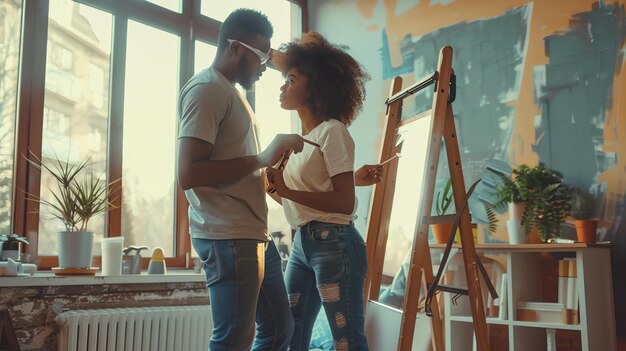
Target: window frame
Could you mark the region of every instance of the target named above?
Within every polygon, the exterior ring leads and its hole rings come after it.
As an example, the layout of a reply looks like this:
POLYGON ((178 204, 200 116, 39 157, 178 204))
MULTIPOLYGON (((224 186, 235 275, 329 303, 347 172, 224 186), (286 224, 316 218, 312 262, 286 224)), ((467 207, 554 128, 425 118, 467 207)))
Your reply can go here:
MULTIPOLYGON (((49 269, 58 265, 58 256, 38 256, 39 204, 26 199, 27 193, 36 195, 40 193, 41 174, 39 170, 26 162, 23 156, 31 153, 41 158, 42 145, 46 65, 48 37, 49 0, 22 0, 22 30, 20 42, 19 75, 15 143, 13 191, 13 202, 11 218, 12 231, 28 238, 31 244, 25 247, 25 253, 38 264, 39 269, 49 269)), ((122 179, 122 158, 126 52, 128 21, 133 20, 173 34, 180 38, 179 59, 179 89, 194 74, 195 42, 197 40, 217 46, 220 22, 200 13, 200 0, 181 0, 181 12, 175 12, 145 0, 71 0, 77 3, 89 6, 107 12, 113 16, 109 85, 109 97, 104 107, 108 106, 107 179, 122 179)), ((165 258, 168 267, 189 268, 193 266, 191 259, 191 243, 188 231, 187 203, 183 190, 177 187, 175 197, 174 220, 175 247, 174 256, 165 258)), ((110 199, 113 206, 117 208, 107 213, 105 223, 105 237, 121 236, 122 195, 110 199)), ((284 0, 299 6, 300 33, 307 29, 306 0, 284 0)), ((248 91, 247 95, 254 109, 254 91, 248 91)), ((142 266, 146 269, 150 258, 143 258, 142 266)), ((100 256, 94 256, 94 265, 100 265, 100 256)))

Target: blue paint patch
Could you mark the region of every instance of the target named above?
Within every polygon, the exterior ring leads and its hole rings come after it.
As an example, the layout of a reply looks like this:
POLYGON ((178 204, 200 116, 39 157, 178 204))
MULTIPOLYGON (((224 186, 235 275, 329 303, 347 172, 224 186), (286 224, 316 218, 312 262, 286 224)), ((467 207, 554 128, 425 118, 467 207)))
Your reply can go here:
MULTIPOLYGON (((403 62, 401 66, 396 67, 392 67, 391 62, 390 52, 388 43, 388 39, 387 32, 383 28, 382 35, 381 60, 383 67, 383 78, 386 79, 392 78, 399 75, 406 74, 412 72, 413 68, 412 59, 413 59, 412 55, 405 57, 403 54, 403 62)), ((407 37, 411 37, 408 34, 407 37)))
POLYGON ((626 36, 623 5, 597 5, 590 11, 574 15, 567 31, 544 38, 545 50, 550 62, 545 67, 545 77, 541 77, 542 83, 537 94, 541 108, 541 121, 537 124, 535 133, 537 141, 534 149, 539 155, 541 161, 563 173, 568 184, 587 189, 596 182, 597 175, 613 167, 616 161, 616 154, 602 151, 605 118, 608 110, 614 105, 612 88, 616 72, 623 59, 621 50, 626 36))

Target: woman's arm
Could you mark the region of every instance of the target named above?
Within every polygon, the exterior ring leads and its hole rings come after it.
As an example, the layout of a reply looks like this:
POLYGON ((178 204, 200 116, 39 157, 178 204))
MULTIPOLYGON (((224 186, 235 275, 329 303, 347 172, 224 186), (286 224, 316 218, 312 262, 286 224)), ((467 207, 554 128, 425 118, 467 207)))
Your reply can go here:
POLYGON ((276 170, 273 175, 274 184, 276 189, 276 192, 279 196, 320 211, 331 213, 351 214, 354 210, 355 197, 354 172, 345 172, 331 177, 331 181, 333 186, 334 191, 324 192, 315 192, 299 191, 290 189, 285 185, 283 177, 282 170, 276 170))

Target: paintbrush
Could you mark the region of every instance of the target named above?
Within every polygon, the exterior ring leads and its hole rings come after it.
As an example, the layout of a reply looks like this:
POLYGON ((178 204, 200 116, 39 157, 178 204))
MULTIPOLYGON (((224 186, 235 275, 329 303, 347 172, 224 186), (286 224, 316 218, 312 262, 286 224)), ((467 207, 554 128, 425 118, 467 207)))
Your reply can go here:
POLYGON ((379 164, 381 166, 393 160, 393 159, 402 157, 403 156, 399 153, 396 153, 395 155, 386 160, 379 164))
POLYGON ((309 140, 303 138, 303 140, 304 142, 314 146, 317 147, 321 147, 320 145, 316 143, 309 140))
MULTIPOLYGON (((387 163, 393 160, 393 159, 402 157, 403 156, 399 153, 396 153, 395 155, 384 161, 377 166, 382 166, 387 163)), ((376 170, 376 168, 372 168, 368 170, 368 172, 372 172, 376 170)))

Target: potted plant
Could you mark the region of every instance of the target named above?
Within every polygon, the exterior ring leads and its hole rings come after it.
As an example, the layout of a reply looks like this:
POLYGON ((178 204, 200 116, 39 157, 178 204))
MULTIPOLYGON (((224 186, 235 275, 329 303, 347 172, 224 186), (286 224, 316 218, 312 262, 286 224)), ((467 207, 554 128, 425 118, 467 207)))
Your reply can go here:
POLYGON ((118 193, 120 179, 108 183, 99 176, 93 173, 90 168, 89 159, 74 164, 57 158, 44 162, 31 152, 31 158, 26 158, 29 163, 42 171, 46 171, 56 180, 55 186, 49 189, 51 194, 50 199, 46 199, 38 196, 28 196, 29 200, 41 203, 48 209, 51 216, 62 222, 66 230, 58 233, 58 252, 60 268, 91 268, 92 257, 93 233, 87 229, 91 218, 114 208, 108 199, 118 193))
POLYGON ((443 193, 438 190, 435 201, 435 210, 437 217, 431 218, 431 225, 433 232, 434 239, 436 243, 447 243, 451 234, 453 227, 453 222, 452 224, 453 217, 447 215, 448 210, 453 200, 453 194, 451 186, 451 180, 448 179, 444 188, 443 193))
POLYGON ((28 245, 30 243, 24 237, 20 237, 16 234, 2 234, 0 237, 1 246, 0 247, 0 260, 7 260, 9 257, 15 261, 21 261, 21 248, 22 244, 28 245))
POLYGON ((596 200, 593 194, 587 191, 577 188, 575 188, 572 193, 572 215, 576 220, 575 222, 577 235, 577 239, 579 242, 592 243, 596 243, 596 233, 598 221, 594 218, 596 200))
POLYGON ((542 163, 532 168, 523 165, 514 170, 512 179, 503 182, 498 188, 497 192, 498 200, 496 205, 501 204, 505 201, 513 201, 520 200, 525 202, 520 221, 521 225, 528 231, 537 229, 542 240, 546 241, 551 238, 560 236, 560 225, 568 215, 570 210, 571 192, 570 188, 563 182, 561 173, 547 167, 542 163), (514 188, 509 184, 514 184, 514 188))

